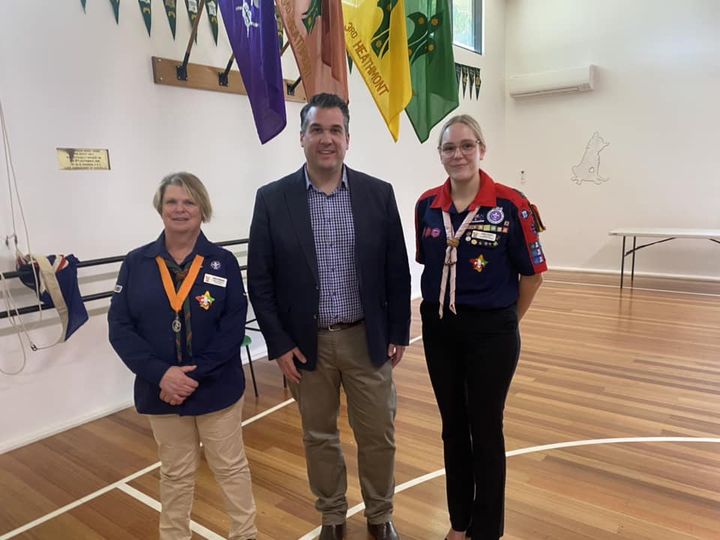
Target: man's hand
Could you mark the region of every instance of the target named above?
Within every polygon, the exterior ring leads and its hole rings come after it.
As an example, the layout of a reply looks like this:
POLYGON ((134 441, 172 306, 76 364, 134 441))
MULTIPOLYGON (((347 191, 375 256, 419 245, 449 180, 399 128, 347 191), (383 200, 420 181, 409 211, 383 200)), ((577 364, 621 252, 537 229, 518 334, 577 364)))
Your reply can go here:
POLYGON ((277 363, 285 377, 289 380, 297 384, 300 384, 301 374, 294 364, 293 358, 297 358, 300 363, 304 364, 308 361, 301 352, 298 347, 294 347, 294 348, 282 355, 276 359, 277 363))
POLYGON ((191 366, 173 366, 168 369, 163 376, 160 382, 160 399, 172 405, 178 405, 185 401, 194 391, 198 387, 199 383, 185 374, 196 369, 195 365, 191 366))
POLYGON ((404 354, 406 347, 404 346, 392 344, 388 344, 388 350, 387 355, 391 362, 393 368, 397 366, 401 360, 404 354))

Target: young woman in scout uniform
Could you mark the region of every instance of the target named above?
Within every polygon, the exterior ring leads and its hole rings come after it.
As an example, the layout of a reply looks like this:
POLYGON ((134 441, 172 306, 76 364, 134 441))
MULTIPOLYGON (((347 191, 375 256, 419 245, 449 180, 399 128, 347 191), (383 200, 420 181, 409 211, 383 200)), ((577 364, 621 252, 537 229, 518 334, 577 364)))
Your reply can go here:
POLYGON ((147 415, 158 446, 161 463, 160 499, 162 503, 160 539, 189 539, 195 472, 199 461, 202 443, 207 461, 223 491, 231 521, 230 538, 244 540, 256 537, 254 502, 249 468, 243 444, 241 427, 242 405, 245 382, 239 351, 244 335, 247 303, 238 261, 232 253, 208 241, 201 230, 201 224, 209 220, 212 210, 206 189, 198 178, 188 173, 176 173, 163 178, 154 197, 154 204, 164 223, 164 230, 156 241, 129 252, 121 268, 108 315, 110 342, 121 359, 135 375, 135 404, 139 413, 147 415))
POLYGON ((527 311, 542 281, 541 274, 547 267, 538 236, 542 225, 535 207, 518 191, 493 181, 479 166, 487 148, 480 127, 468 114, 449 119, 442 129, 438 148, 441 161, 449 176, 444 184, 424 193, 416 205, 417 261, 424 265, 421 284, 423 300, 421 310, 426 361, 442 420, 447 495, 451 526, 446 539, 496 540, 502 536, 505 480, 505 454, 503 432, 503 408, 520 352, 519 321, 527 311))

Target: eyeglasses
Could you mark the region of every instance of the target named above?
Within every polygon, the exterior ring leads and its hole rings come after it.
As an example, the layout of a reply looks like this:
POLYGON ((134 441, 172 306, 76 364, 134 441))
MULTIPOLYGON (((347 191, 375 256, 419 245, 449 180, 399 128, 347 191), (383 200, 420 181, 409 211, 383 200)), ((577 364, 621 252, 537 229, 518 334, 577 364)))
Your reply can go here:
POLYGON ((448 143, 439 147, 440 152, 443 157, 448 158, 453 157, 458 149, 461 151, 462 155, 468 156, 474 153, 481 142, 480 140, 466 140, 468 141, 463 141, 458 145, 448 143))

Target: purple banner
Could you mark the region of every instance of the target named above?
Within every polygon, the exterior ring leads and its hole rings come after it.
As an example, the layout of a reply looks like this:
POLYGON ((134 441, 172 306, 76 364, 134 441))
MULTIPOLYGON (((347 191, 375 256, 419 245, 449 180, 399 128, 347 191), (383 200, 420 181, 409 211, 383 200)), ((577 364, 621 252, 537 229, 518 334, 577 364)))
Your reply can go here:
POLYGON ((282 131, 286 125, 286 116, 284 92, 284 82, 282 76, 274 5, 273 0, 219 0, 219 6, 232 49, 242 77, 252 109, 256 127, 260 141, 264 144, 282 131))

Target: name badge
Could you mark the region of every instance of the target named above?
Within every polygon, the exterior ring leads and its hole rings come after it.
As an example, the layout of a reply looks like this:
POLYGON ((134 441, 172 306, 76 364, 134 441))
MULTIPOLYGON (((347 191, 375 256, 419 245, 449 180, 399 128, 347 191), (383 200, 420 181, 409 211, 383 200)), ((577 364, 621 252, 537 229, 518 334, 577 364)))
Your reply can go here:
POLYGON ((206 283, 214 285, 221 287, 226 287, 227 279, 217 276, 205 273, 203 281, 206 283))
POLYGON ((497 236, 495 233, 486 232, 477 230, 472 230, 472 238, 477 239, 489 241, 495 241, 497 236))

